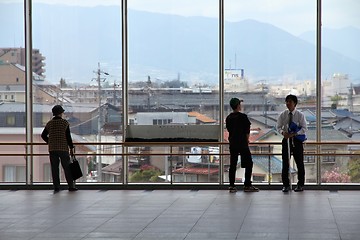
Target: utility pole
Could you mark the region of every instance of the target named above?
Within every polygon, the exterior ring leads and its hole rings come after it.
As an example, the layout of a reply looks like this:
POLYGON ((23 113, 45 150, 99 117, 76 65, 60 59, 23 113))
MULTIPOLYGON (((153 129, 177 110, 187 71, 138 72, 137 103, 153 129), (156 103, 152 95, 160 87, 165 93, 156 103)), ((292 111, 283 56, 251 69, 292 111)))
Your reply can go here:
POLYGON ((116 84, 115 80, 113 86, 113 92, 114 90, 113 95, 113 104, 115 107, 117 102, 116 101, 116 87, 120 86, 117 84, 116 84))
MULTIPOLYGON (((101 82, 105 82, 105 78, 101 78, 101 74, 110 75, 106 72, 103 72, 100 68, 100 63, 98 63, 98 68, 96 72, 95 72, 97 75, 96 79, 94 79, 92 80, 96 80, 98 85, 98 112, 97 141, 98 144, 96 149, 97 149, 96 153, 99 154, 101 153, 101 144, 100 146, 101 140, 102 123, 101 104, 101 82)), ((102 181, 102 166, 101 155, 98 155, 96 156, 97 160, 97 181, 100 182, 102 181)))
POLYGON ((265 81, 267 80, 264 80, 261 84, 261 90, 263 97, 263 112, 265 123, 264 121, 265 125, 265 128, 267 128, 267 106, 268 108, 267 103, 267 98, 266 96, 267 92, 265 88, 266 85, 265 81))
MULTIPOLYGON (((114 81, 114 87, 113 85, 114 89, 113 98, 114 98, 113 103, 115 107, 117 103, 116 98, 116 89, 117 87, 120 88, 120 84, 116 83, 116 81, 114 81)), ((119 102, 119 107, 120 105, 120 100, 119 102)))
POLYGON ((349 91, 348 96, 348 104, 350 107, 350 111, 352 114, 354 110, 353 107, 353 86, 351 82, 349 89, 348 87, 349 91))
POLYGON ((349 128, 351 136, 352 136, 354 131, 352 127, 353 119, 352 121, 353 117, 353 110, 354 112, 353 105, 353 86, 351 82, 349 89, 348 100, 348 104, 350 107, 350 113, 351 115, 349 116, 350 120, 350 124, 349 128))
POLYGON ((147 100, 147 107, 149 112, 150 112, 151 104, 150 97, 151 99, 151 90, 152 84, 150 76, 148 76, 148 79, 146 83, 147 100))

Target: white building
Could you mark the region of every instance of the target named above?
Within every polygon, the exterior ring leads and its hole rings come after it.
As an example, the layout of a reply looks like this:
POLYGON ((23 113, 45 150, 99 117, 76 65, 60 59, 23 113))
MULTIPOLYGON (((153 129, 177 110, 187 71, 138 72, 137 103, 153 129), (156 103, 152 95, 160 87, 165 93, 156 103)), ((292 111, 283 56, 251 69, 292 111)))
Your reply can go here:
POLYGON ((245 92, 249 91, 249 86, 247 78, 245 78, 244 73, 244 69, 225 69, 224 76, 224 88, 225 92, 245 92))

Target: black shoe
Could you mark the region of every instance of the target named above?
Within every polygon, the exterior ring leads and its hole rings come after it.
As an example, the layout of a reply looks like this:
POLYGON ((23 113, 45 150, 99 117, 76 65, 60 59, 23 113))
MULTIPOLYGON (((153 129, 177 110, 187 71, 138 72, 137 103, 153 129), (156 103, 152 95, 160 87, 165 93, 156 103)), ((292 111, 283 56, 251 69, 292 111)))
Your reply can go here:
POLYGON ((288 192, 290 191, 290 187, 289 186, 285 186, 282 188, 282 192, 285 192, 283 193, 288 192))
POLYGON ((232 193, 233 193, 237 192, 237 188, 234 186, 230 186, 229 188, 229 192, 232 193))
POLYGON ((54 188, 53 194, 55 194, 59 192, 61 190, 57 188, 55 190, 54 188))
POLYGON ((79 190, 77 188, 73 187, 74 188, 69 188, 68 190, 69 192, 73 192, 79 190))
POLYGON ((260 190, 252 185, 249 186, 245 186, 243 190, 245 191, 243 192, 257 192, 260 190))
POLYGON ((299 185, 298 184, 294 190, 296 192, 302 192, 304 190, 303 187, 304 186, 299 185))

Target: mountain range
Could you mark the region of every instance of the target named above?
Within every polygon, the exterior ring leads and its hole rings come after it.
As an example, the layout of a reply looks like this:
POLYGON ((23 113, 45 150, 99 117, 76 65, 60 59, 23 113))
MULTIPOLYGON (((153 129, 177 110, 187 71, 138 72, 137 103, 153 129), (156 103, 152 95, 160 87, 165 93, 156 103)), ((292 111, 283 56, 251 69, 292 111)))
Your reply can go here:
MULTIPOLYGON (((90 83, 96 76, 95 72, 99 62, 105 71, 110 73, 116 81, 120 81, 121 69, 121 12, 119 6, 79 7, 61 5, 33 4, 33 47, 38 49, 45 57, 47 81, 58 82, 61 77, 73 82, 90 83)), ((181 80, 193 83, 198 82, 216 84, 218 80, 219 38, 218 19, 203 17, 189 17, 132 10, 128 11, 128 37, 129 77, 130 81, 145 81, 148 75, 156 79, 171 80, 180 76, 181 80)), ((225 68, 242 68, 250 80, 264 79, 274 81, 290 76, 296 80, 315 79, 316 56, 315 39, 315 32, 305 32, 299 36, 295 36, 271 24, 249 19, 237 22, 225 22, 224 47, 224 60, 225 68)), ((351 26, 341 29, 323 29, 322 68, 322 78, 327 78, 336 73, 348 74, 353 82, 360 81, 360 49, 357 45, 360 40, 360 29, 351 26)), ((0 47, 19 47, 24 38, 22 6, 15 4, 2 4, 0 9, 0 47)))

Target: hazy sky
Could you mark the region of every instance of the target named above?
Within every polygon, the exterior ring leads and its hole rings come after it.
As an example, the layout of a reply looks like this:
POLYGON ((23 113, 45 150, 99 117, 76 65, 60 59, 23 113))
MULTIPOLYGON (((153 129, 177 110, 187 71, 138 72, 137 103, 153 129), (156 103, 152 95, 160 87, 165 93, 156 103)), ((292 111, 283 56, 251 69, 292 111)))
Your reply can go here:
MULTIPOLYGON (((296 35, 300 34, 306 31, 315 29, 316 17, 316 0, 225 0, 225 12, 227 21, 237 21, 245 19, 253 19, 272 24, 296 35)), ((128 7, 134 9, 155 12, 175 14, 185 16, 197 16, 218 17, 218 0, 128 0, 128 7)), ((330 28, 340 28, 346 26, 353 26, 360 29, 360 0, 323 0, 322 6, 323 12, 323 26, 330 28)), ((121 0, 33 0, 33 3, 40 3, 78 5, 91 7, 99 5, 120 5, 121 0)), ((4 1, 14 2, 16 0, 1 0, 4 1)))
MULTIPOLYGON (((240 21, 246 19, 253 19, 262 22, 271 24, 297 36, 306 31, 315 30, 316 18, 316 0, 224 0, 225 4, 225 21, 240 21)), ((137 10, 186 16, 200 16, 217 18, 219 13, 218 0, 128 0, 128 8, 137 10)), ((338 28, 350 26, 356 27, 360 30, 360 0, 323 0, 322 10, 323 27, 330 28, 338 28)), ((99 6, 120 6, 122 0, 31 0, 35 6, 38 3, 55 4, 90 7, 99 6)), ((64 77, 65 70, 59 70, 56 64, 51 65, 51 50, 44 47, 43 52, 47 57, 47 67, 46 65, 47 76, 53 75, 51 79, 59 79, 61 76, 71 80, 71 73, 64 77), (59 71, 59 77, 55 72, 59 71)), ((13 46, 23 46, 23 39, 10 32, 6 33, 8 36, 14 35, 13 39, 7 40, 7 37, 2 41, 9 41, 4 45, 13 46)), ((103 67, 107 67, 106 71, 113 72, 119 71, 116 63, 113 71, 111 71, 112 63, 99 57, 103 67)), ((0 16, 2 16, 1 9, 1 3, 23 3, 24 0, 0 0, 0 16)), ((91 76, 86 76, 87 79, 92 79, 92 69, 87 71, 91 76)), ((64 64, 64 69, 68 68, 64 64)), ((93 68, 96 68, 96 63, 93 68)))

